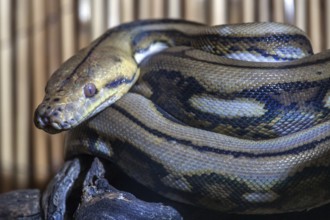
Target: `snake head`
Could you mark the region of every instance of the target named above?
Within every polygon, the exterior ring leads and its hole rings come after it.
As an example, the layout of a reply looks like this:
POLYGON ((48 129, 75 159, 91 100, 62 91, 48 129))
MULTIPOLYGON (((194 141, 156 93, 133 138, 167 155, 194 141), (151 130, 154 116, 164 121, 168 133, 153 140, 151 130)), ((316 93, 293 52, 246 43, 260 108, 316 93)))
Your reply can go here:
POLYGON ((138 70, 137 65, 133 58, 116 47, 104 45, 100 46, 96 42, 87 48, 83 49, 64 63, 50 78, 45 89, 45 96, 42 102, 35 111, 34 122, 37 127, 44 130, 49 133, 56 133, 73 128, 102 110, 113 103, 126 93, 135 82, 138 77, 138 70))

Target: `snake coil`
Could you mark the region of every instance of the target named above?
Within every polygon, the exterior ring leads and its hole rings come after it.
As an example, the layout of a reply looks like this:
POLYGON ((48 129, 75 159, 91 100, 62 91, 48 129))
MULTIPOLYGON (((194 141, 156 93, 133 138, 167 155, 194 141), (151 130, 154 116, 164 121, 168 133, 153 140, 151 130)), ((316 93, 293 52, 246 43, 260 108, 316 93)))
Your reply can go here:
POLYGON ((66 144, 67 158, 80 154, 89 154, 109 159, 135 180, 166 197, 187 203, 222 211, 240 213, 277 213, 307 209, 328 202, 330 198, 330 52, 314 54, 310 43, 304 32, 292 26, 275 23, 256 23, 210 27, 197 23, 179 20, 147 20, 123 24, 108 31, 63 64, 52 76, 47 84, 45 97, 35 113, 36 126, 52 133, 70 129, 66 144))

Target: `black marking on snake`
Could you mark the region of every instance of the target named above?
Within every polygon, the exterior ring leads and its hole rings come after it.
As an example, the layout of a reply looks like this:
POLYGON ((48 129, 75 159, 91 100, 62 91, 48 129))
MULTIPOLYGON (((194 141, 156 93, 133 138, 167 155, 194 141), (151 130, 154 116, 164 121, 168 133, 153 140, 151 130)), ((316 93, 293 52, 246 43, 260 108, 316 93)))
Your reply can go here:
POLYGON ((288 194, 288 193, 300 195, 302 195, 296 192, 299 187, 297 187, 297 183, 298 184, 304 185, 309 184, 308 179, 315 179, 311 182, 317 183, 315 182, 319 182, 323 183, 325 181, 320 181, 321 178, 325 180, 327 180, 328 184, 321 187, 327 189, 330 183, 330 171, 329 166, 315 165, 316 166, 309 167, 305 167, 304 169, 297 173, 293 176, 289 176, 284 180, 286 181, 282 181, 277 184, 275 184, 272 188, 273 191, 279 194, 284 194, 282 193, 288 194), (284 188, 285 192, 282 192, 284 188))
MULTIPOLYGON (((218 51, 217 46, 226 45, 236 44, 239 42, 246 42, 246 45, 256 44, 262 42, 269 44, 281 42, 285 43, 292 42, 301 41, 305 44, 305 48, 309 48, 307 52, 311 55, 313 54, 312 47, 309 41, 305 36, 298 34, 291 35, 285 34, 281 34, 262 36, 258 36, 254 37, 250 36, 249 37, 229 36, 222 36, 218 34, 202 34, 203 38, 206 38, 208 42, 213 42, 208 44, 209 46, 214 48, 212 52, 221 56, 225 56, 234 52, 241 51, 247 51, 251 53, 256 52, 264 57, 271 57, 275 60, 280 61, 280 60, 285 61, 291 61, 297 59, 292 57, 285 57, 275 54, 271 54, 266 50, 261 49, 257 46, 251 46, 247 48, 242 48, 238 46, 233 46, 228 48, 228 50, 221 48, 225 51, 222 52, 218 51)), ((277 47, 275 48, 279 50, 283 48, 277 47)), ((194 36, 190 36, 191 39, 194 39, 194 36)))
POLYGON ((275 152, 259 153, 254 153, 238 151, 227 150, 223 149, 219 149, 208 146, 200 146, 192 143, 191 141, 182 139, 175 138, 162 132, 159 130, 151 128, 132 115, 124 109, 115 104, 111 107, 119 112, 139 126, 150 133, 158 137, 166 139, 166 140, 176 142, 190 147, 200 152, 206 152, 218 154, 223 155, 231 155, 235 157, 235 158, 240 157, 254 158, 273 157, 281 156, 286 155, 297 155, 303 152, 314 149, 319 145, 330 140, 330 136, 324 138, 320 140, 316 140, 310 143, 306 144, 287 150, 275 152))
POLYGON ((239 47, 240 46, 234 45, 230 47, 229 47, 228 51, 229 50, 233 52, 241 51, 243 49, 239 47))
MULTIPOLYGON (((229 62, 226 61, 231 60, 233 60, 225 57, 219 56, 219 60, 218 62, 214 61, 210 61, 205 59, 194 57, 187 55, 187 52, 192 51, 197 49, 191 48, 190 47, 178 52, 166 51, 165 51, 161 53, 166 54, 170 56, 176 56, 180 58, 184 58, 204 63, 215 65, 219 65, 229 67, 239 68, 254 69, 272 70, 277 69, 281 70, 284 69, 290 69, 310 66, 313 65, 323 64, 329 62, 330 60, 330 53, 326 54, 324 57, 313 60, 305 60, 310 58, 308 58, 308 57, 295 60, 289 62, 271 63, 265 67, 262 62, 244 61, 227 63, 229 62)), ((207 52, 204 53, 207 54, 207 52)), ((216 56, 218 55, 213 55, 216 56)), ((313 55, 316 56, 318 55, 313 55)))
POLYGON ((250 47, 246 49, 246 50, 252 54, 254 54, 251 52, 257 52, 257 53, 262 55, 264 57, 271 57, 275 60, 278 61, 282 60, 283 61, 289 61, 296 60, 295 58, 289 57, 285 57, 273 54, 269 54, 267 51, 268 50, 261 49, 257 47, 250 47))
POLYGON ((255 122, 260 123, 266 122, 280 115, 283 115, 283 117, 291 117, 292 119, 297 118, 299 114, 308 113, 308 112, 312 115, 317 115, 313 120, 314 122, 301 127, 300 130, 306 129, 326 120, 330 114, 330 110, 324 107, 323 100, 325 96, 326 98, 328 88, 330 84, 330 79, 323 80, 311 82, 302 82, 280 83, 273 85, 267 86, 263 86, 257 89, 248 90, 247 89, 235 94, 236 97, 251 98, 255 99, 265 104, 265 108, 267 111, 264 116, 264 120, 260 119, 255 122), (300 91, 310 89, 315 88, 317 92, 309 99, 303 101, 303 107, 298 107, 299 103, 293 102, 286 106, 282 105, 279 101, 274 98, 274 96, 281 95, 282 92, 286 92, 288 94, 293 94, 300 91), (259 95, 261 94, 268 94, 266 95, 259 95))
POLYGON ((84 131, 83 131, 85 135, 84 136, 84 137, 88 137, 88 152, 92 153, 90 154, 93 155, 98 155, 100 152, 97 147, 97 143, 100 137, 98 133, 94 129, 87 127, 89 126, 85 126, 83 127, 84 131))
MULTIPOLYGON (((305 198, 301 195, 305 195, 306 190, 310 191, 314 191, 316 193, 309 193, 314 195, 314 198, 318 198, 321 200, 324 198, 329 198, 329 193, 328 189, 330 184, 330 165, 319 165, 317 164, 313 166, 305 168, 299 172, 292 176, 288 176, 285 180, 278 183, 273 186, 271 190, 280 195, 277 200, 273 201, 281 207, 286 207, 286 204, 290 204, 294 201, 305 201, 305 199, 308 204, 309 197, 305 198), (312 188, 310 183, 314 183, 312 188)), ((321 203, 322 201, 316 201, 316 203, 321 203)))
POLYGON ((209 41, 213 41, 221 44, 228 45, 228 42, 234 42, 232 43, 243 42, 248 42, 249 44, 253 44, 263 42, 269 44, 274 42, 276 43, 281 42, 285 43, 292 42, 296 42, 298 41, 303 44, 307 48, 312 48, 312 46, 309 40, 304 35, 298 34, 288 34, 283 33, 279 34, 272 34, 261 36, 235 36, 216 34, 200 34, 209 41))
POLYGON ((317 124, 326 120, 330 115, 330 110, 324 107, 323 100, 327 93, 330 83, 330 79, 311 82, 301 82, 281 83, 262 86, 256 89, 246 89, 240 92, 236 92, 228 94, 225 93, 221 94, 207 91, 195 78, 189 76, 185 77, 180 72, 162 69, 158 69, 147 73, 142 76, 144 81, 151 85, 153 93, 150 99, 171 116, 179 119, 184 123, 193 126, 199 124, 200 128, 208 130, 213 130, 219 125, 229 125, 235 130, 227 130, 223 132, 232 136, 241 137, 248 136, 248 139, 252 139, 256 140, 273 138, 285 135, 293 129, 297 131, 309 128, 317 124), (209 95, 220 100, 233 100, 239 98, 256 100, 265 105, 264 109, 266 110, 262 117, 239 117, 233 118, 221 117, 216 114, 205 112, 195 108, 189 101, 193 95, 209 95), (292 102, 287 105, 282 104, 274 98, 281 95, 284 92, 291 94, 313 88, 317 91, 309 100, 303 100, 303 107, 301 103, 292 102), (283 131, 279 127, 276 131, 266 125, 271 121, 280 116, 283 120, 286 119, 290 120, 301 117, 306 117, 306 120, 300 122, 299 127, 296 123, 295 128, 291 127, 286 127, 287 130, 283 131), (255 128, 261 124, 265 124, 268 133, 262 133, 260 130, 255 128), (311 120, 311 118, 304 116, 304 112, 308 115, 318 115, 311 120), (208 122, 203 124, 199 122, 208 122))
POLYGON ((188 126, 188 125, 179 120, 172 115, 170 114, 162 108, 159 106, 157 105, 155 106, 158 112, 161 113, 162 116, 167 119, 171 121, 184 126, 188 126))
MULTIPOLYGON (((178 72, 174 71, 160 70, 160 72, 150 72, 143 76, 143 80, 153 86, 153 93, 150 99, 160 107, 159 109, 163 109, 163 111, 159 111, 167 118, 172 118, 181 119, 185 118, 183 110, 187 109, 183 106, 192 95, 203 91, 203 87, 199 85, 197 81, 190 77, 186 79, 178 72), (168 114, 164 114, 165 111, 168 114), (173 117, 166 117, 171 116, 173 117)), ((186 120, 181 120, 181 124, 183 123, 190 124, 186 120)))
MULTIPOLYGON (((127 155, 123 156, 124 154, 128 154, 132 160, 144 161, 142 166, 146 166, 150 169, 152 173, 156 174, 158 175, 152 175, 153 178, 155 182, 160 182, 159 180, 165 177, 169 174, 165 167, 160 163, 157 162, 150 158, 150 156, 135 147, 128 142, 126 141, 122 141, 118 139, 114 139, 116 140, 111 141, 111 143, 114 147, 113 148, 114 156, 112 159, 115 164, 119 164, 118 161, 122 160, 122 159, 127 157, 127 155)), ((129 163, 132 164, 136 164, 134 163, 129 163)), ((135 165, 134 168, 136 168, 135 165)), ((135 163, 138 164, 140 163, 135 163)))
POLYGON ((124 77, 121 77, 117 79, 110 82, 105 85, 105 87, 109 89, 118 87, 119 86, 123 84, 128 82, 129 81, 128 79, 124 77))
POLYGON ((209 202, 214 207, 223 207, 223 211, 233 210, 238 211, 242 211, 253 208, 259 204, 249 202, 243 199, 242 195, 246 193, 254 193, 244 181, 240 181, 218 173, 211 172, 211 173, 198 174, 189 176, 188 174, 184 176, 186 180, 192 188, 192 192, 197 196, 205 198, 211 198, 209 202), (226 195, 226 199, 215 199, 212 195, 213 191, 210 191, 210 188, 217 189, 221 189, 224 191, 216 193, 223 193, 223 195, 226 195), (228 203, 228 200, 233 201, 228 203), (238 204, 240 205, 233 205, 238 204))
POLYGON ((219 204, 219 207, 226 207, 233 212, 240 212, 262 208, 285 207, 287 203, 289 205, 293 200, 302 201, 301 195, 303 195, 306 190, 314 190, 319 193, 314 195, 317 198, 328 198, 330 195, 323 194, 328 191, 327 190, 330 183, 330 166, 321 166, 317 165, 314 167, 307 167, 282 181, 278 181, 271 189, 261 187, 255 191, 248 186, 244 180, 240 181, 239 178, 235 179, 226 177, 226 176, 216 173, 202 174, 200 175, 184 176, 192 188, 194 193, 203 195, 204 198, 212 198, 210 188, 224 189, 223 194, 228 195, 227 199, 233 202, 224 201, 228 203, 226 203, 222 200, 212 200, 211 204, 215 205, 219 204), (267 193, 277 193, 277 198, 271 201, 262 201, 258 202, 258 197, 255 202, 244 199, 243 195, 249 194, 250 193, 254 193, 258 194, 267 193), (310 184, 311 182, 319 184, 311 189, 310 184), (202 178, 205 182, 200 182, 202 178), (232 205, 234 204, 240 204, 238 205, 232 205))
POLYGON ((69 136, 70 139, 79 141, 79 148, 78 152, 74 151, 70 148, 66 148, 67 151, 65 155, 65 160, 75 157, 78 154, 76 153, 81 154, 81 152, 87 152, 92 155, 98 156, 98 155, 102 156, 100 151, 97 147, 97 143, 100 137, 96 130, 87 126, 86 127, 84 122, 83 124, 79 125, 76 129, 70 131, 69 136), (82 141, 86 141, 87 139, 88 143, 86 144, 82 141))
POLYGON ((183 191, 164 184, 161 180, 171 174, 162 163, 150 157, 147 152, 142 151, 135 146, 126 141, 122 141, 118 139, 111 141, 111 142, 114 155, 111 159, 114 164, 120 167, 124 172, 130 176, 133 174, 134 176, 139 175, 134 179, 140 179, 140 180, 144 186, 146 182, 145 179, 149 179, 153 182, 149 184, 153 185, 151 188, 159 194, 165 195, 169 192, 176 195, 177 198, 181 197, 185 199, 185 200, 189 200, 193 203, 197 199, 199 199, 201 195, 192 194, 192 193, 183 191), (140 171, 143 170, 143 173, 140 171))
POLYGON ((117 87, 123 84, 130 84, 135 80, 137 72, 135 72, 132 77, 133 78, 129 79, 125 77, 120 77, 114 80, 112 80, 104 86, 106 87, 104 88, 112 89, 117 87))

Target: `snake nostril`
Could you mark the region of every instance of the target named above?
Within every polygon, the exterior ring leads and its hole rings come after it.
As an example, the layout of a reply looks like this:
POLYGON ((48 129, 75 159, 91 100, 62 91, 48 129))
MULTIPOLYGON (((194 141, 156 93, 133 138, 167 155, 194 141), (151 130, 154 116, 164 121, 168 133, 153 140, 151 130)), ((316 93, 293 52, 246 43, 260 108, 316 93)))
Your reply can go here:
POLYGON ((42 117, 40 114, 39 116, 36 112, 35 117, 35 124, 38 128, 42 128, 46 127, 49 121, 50 120, 46 117, 42 117))

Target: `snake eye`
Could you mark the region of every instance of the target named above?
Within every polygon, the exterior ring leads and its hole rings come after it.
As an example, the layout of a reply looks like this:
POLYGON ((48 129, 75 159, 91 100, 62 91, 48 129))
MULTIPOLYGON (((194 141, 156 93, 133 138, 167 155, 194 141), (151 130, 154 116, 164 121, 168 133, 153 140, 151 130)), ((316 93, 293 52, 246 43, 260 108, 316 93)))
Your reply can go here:
POLYGON ((84 91, 85 97, 89 98, 94 96, 95 95, 97 91, 96 86, 92 83, 87 83, 84 87, 84 91))

